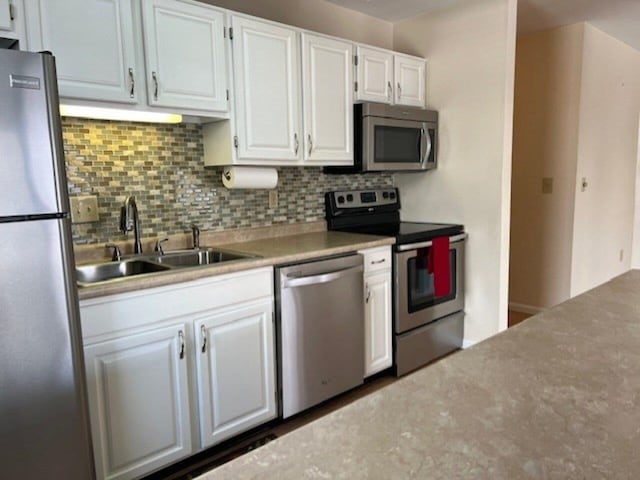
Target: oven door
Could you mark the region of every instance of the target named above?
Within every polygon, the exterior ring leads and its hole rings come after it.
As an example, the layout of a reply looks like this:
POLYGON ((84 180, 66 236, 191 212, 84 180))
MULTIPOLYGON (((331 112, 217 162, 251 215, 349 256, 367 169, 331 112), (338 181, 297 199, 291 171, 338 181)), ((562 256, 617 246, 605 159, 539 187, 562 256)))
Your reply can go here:
POLYGON ((401 245, 396 248, 400 251, 395 253, 395 280, 394 284, 395 302, 395 330, 397 334, 408 331, 464 309, 464 248, 466 233, 450 238, 450 245, 451 287, 449 296, 436 298, 434 294, 433 275, 426 273, 424 269, 419 268, 422 259, 418 256, 419 249, 423 255, 428 252, 432 242, 426 242, 410 245, 401 245))
POLYGON ((431 169, 436 167, 437 127, 436 123, 368 116, 363 118, 362 149, 363 171, 418 171, 431 169))

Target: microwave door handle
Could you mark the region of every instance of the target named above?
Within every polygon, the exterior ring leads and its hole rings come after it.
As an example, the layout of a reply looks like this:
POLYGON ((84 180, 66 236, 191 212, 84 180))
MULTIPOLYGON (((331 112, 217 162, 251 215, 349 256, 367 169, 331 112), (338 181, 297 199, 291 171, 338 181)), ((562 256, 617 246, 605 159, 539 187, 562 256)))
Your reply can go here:
POLYGON ((420 156, 421 160, 420 162, 423 168, 427 167, 426 166, 426 161, 429 155, 431 146, 431 141, 427 131, 426 131, 425 127, 422 127, 420 137, 420 156))
POLYGON ((430 156, 432 151, 433 146, 433 142, 430 133, 424 126, 421 131, 424 138, 426 138, 426 147, 424 155, 422 158, 422 163, 423 167, 425 167, 430 156))

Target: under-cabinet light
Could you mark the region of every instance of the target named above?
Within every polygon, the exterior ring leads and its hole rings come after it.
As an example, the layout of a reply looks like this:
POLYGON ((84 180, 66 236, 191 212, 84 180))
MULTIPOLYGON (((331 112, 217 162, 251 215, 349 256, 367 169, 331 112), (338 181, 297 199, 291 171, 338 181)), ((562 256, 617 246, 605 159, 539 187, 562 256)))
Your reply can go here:
POLYGON ((60 116, 110 120, 157 123, 179 123, 183 120, 182 115, 176 114, 118 109, 116 109, 86 106, 68 105, 60 105, 60 116))

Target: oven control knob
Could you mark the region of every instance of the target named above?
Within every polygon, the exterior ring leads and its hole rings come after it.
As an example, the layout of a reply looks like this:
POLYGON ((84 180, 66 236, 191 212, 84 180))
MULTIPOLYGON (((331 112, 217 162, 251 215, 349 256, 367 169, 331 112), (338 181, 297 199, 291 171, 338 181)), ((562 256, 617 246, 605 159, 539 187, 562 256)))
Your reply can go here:
POLYGON ((390 194, 390 198, 393 199, 397 198, 396 197, 396 193, 395 192, 391 192, 390 194))
POLYGON ((345 200, 344 197, 345 196, 339 196, 337 199, 337 200, 339 204, 343 204, 345 200))
POLYGON ((347 196, 347 200, 348 202, 352 202, 354 198, 352 194, 348 194, 347 196))
POLYGON ((389 192, 385 192, 387 191, 383 192, 383 197, 384 199, 388 199, 389 197, 389 192))

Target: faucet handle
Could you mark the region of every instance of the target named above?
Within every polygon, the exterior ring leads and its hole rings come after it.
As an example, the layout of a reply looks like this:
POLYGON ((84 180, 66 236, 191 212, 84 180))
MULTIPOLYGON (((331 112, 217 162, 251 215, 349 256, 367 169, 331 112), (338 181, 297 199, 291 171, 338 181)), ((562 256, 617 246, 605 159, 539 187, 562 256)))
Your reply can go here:
POLYGON ((162 243, 166 242, 170 239, 167 238, 161 239, 163 240, 158 239, 155 246, 154 251, 160 253, 160 255, 164 255, 164 252, 162 247, 162 243))
POLYGON ((113 249, 112 260, 113 261, 120 261, 122 256, 121 250, 118 245, 107 243, 104 248, 113 249))
POLYGON ((200 247, 200 230, 197 224, 193 223, 191 226, 193 241, 193 248, 195 249, 199 249, 200 247))

